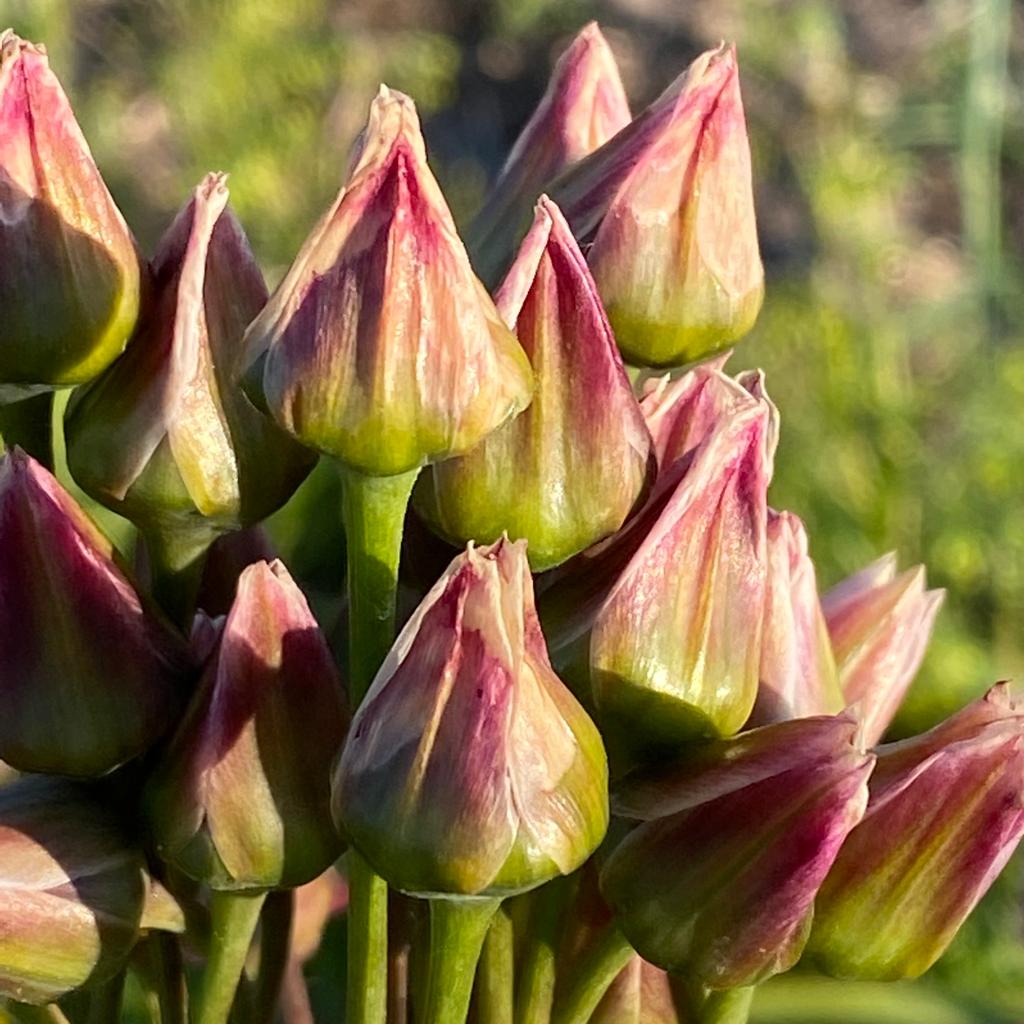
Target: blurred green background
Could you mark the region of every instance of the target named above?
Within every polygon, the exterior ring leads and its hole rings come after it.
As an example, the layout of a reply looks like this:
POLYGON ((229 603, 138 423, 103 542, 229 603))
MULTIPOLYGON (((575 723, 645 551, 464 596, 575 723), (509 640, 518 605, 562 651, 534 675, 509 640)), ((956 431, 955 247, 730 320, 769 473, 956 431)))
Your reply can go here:
MULTIPOLYGON (((46 44, 111 188, 147 253, 191 187, 211 168, 230 171, 232 199, 272 283, 278 278, 343 176, 346 152, 380 80, 409 93, 418 101, 433 165, 460 222, 472 216, 504 153, 541 94, 552 62, 573 31, 592 17, 604 26, 637 111, 701 50, 725 37, 737 43, 754 158, 762 246, 769 280, 765 311, 732 365, 762 365, 784 419, 772 503, 804 516, 824 586, 889 549, 928 565, 932 584, 949 588, 933 647, 896 729, 906 732, 925 727, 999 678, 1024 675, 1024 343, 1024 103, 1024 9, 1005 0, 559 0, 244 0, 0 0, 0 22, 46 44)), ((762 1022, 1024 1020, 1024 862, 1019 855, 943 962, 911 990, 890 989, 888 1011, 866 990, 840 995, 807 979, 783 980, 758 1003, 762 1022)), ((338 557, 321 511, 307 531, 303 511, 330 501, 336 483, 325 465, 272 526, 285 557, 327 605, 338 557)))

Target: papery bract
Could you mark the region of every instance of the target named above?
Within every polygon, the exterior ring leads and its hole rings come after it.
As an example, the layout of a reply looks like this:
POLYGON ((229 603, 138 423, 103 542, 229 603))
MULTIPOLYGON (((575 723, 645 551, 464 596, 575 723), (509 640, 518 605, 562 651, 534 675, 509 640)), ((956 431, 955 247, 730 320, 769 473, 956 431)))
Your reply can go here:
POLYGON ((244 329, 266 302, 266 287, 241 226, 229 209, 225 174, 209 174, 162 238, 153 264, 154 290, 132 345, 107 373, 74 397, 66 423, 69 468, 79 484, 96 499, 145 528, 205 527, 216 533, 259 521, 285 502, 312 467, 314 459, 253 405, 239 387, 244 329))
POLYGON ((1010 858, 1024 834, 1024 710, 1011 700, 1004 683, 926 734, 878 748, 878 764, 866 816, 849 837, 820 892, 808 951, 829 974, 848 978, 887 980, 917 977, 943 954, 960 926, 1010 858))
POLYGON ((541 197, 532 226, 495 300, 499 311, 517 335, 533 365, 538 387, 530 408, 489 435, 467 455, 436 464, 421 479, 414 499, 418 510, 442 536, 460 545, 468 540, 491 543, 504 533, 527 540, 530 563, 534 571, 550 568, 619 529, 640 496, 647 480, 650 439, 584 259, 559 211, 546 197, 541 197))
POLYGON ((99 173, 60 83, 50 69, 45 51, 6 30, 0 33, 0 241, 0 400, 9 401, 45 388, 71 385, 90 380, 122 352, 137 318, 140 293, 140 268, 134 242, 99 173))
POLYGON ((752 191, 750 159, 735 53, 725 45, 700 56, 652 105, 602 147, 569 170, 551 190, 581 242, 590 242, 588 260, 625 359, 638 365, 671 366, 693 361, 731 345, 753 326, 763 299, 763 270, 759 254, 752 191))
POLYGON ((4 710, 0 718, 0 758, 21 770, 97 776, 144 752, 173 725, 193 670, 184 641, 158 613, 143 603, 119 564, 113 548, 51 474, 17 449, 0 458, 0 693, 4 710))
POLYGON ((369 476, 391 476, 467 450, 529 403, 533 387, 529 362, 472 270, 443 196, 428 167, 417 115, 411 99, 382 86, 355 154, 349 181, 311 234, 268 305, 248 329, 250 372, 275 418, 302 442, 369 476))
POLYGON ((540 103, 519 135, 466 237, 475 267, 483 280, 495 284, 507 267, 516 244, 529 220, 531 210, 543 190, 556 176, 606 142, 630 121, 629 106, 614 57, 596 21, 585 26, 558 59, 540 103))
POLYGON ((523 544, 502 540, 488 548, 472 548, 456 558, 400 634, 355 718, 334 778, 334 813, 345 834, 374 869, 396 888, 416 895, 492 896, 524 891, 579 867, 597 847, 607 827, 607 772, 603 745, 595 726, 551 669, 533 604, 532 585, 523 544))
POLYGON ((792 966, 800 956, 810 928, 815 895, 847 835, 863 814, 873 757, 857 751, 853 745, 857 724, 853 717, 804 719, 765 727, 697 750, 695 756, 625 780, 612 800, 617 812, 646 819, 619 843, 601 870, 601 888, 630 944, 646 959, 695 983, 716 990, 752 985, 792 966))
POLYGON ((936 616, 946 593, 942 590, 925 590, 925 567, 919 566, 897 574, 895 554, 889 554, 838 584, 822 597, 822 604, 839 672, 840 683, 847 704, 859 704, 864 721, 864 738, 868 746, 878 742, 891 722, 910 686, 924 656, 936 616))
POLYGON ((202 683, 168 749, 163 754, 147 790, 147 811, 160 856, 187 874, 220 890, 258 890, 295 887, 322 873, 344 849, 330 817, 330 769, 343 741, 347 719, 340 682, 329 650, 301 592, 280 562, 259 562, 244 570, 216 652, 208 663, 202 683))
POLYGON ((126 837, 125 831, 103 802, 80 784, 62 779, 26 775, 0 789, 0 995, 31 1004, 46 1004, 85 984, 108 979, 124 966, 140 929, 148 886, 143 852, 126 837))

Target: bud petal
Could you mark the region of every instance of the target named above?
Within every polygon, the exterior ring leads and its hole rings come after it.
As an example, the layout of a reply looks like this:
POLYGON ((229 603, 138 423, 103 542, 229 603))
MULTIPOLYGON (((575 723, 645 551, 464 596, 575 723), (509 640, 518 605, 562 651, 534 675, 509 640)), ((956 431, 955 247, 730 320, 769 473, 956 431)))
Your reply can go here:
POLYGON ((68 465, 79 484, 96 499, 137 523, 205 520, 219 531, 262 520, 288 499, 315 461, 253 406, 238 386, 244 329, 267 300, 265 284, 242 229, 227 206, 226 175, 209 174, 163 237, 154 262, 154 297, 131 347, 110 370, 76 397, 67 419, 68 465))
MULTIPOLYGON (((815 895, 847 834, 862 815, 867 796, 866 781, 875 759, 854 750, 855 719, 842 715, 836 718, 811 718, 768 726, 699 751, 688 772, 685 761, 668 769, 669 778, 658 785, 645 778, 640 792, 661 789, 665 814, 637 826, 614 850, 601 873, 601 887, 630 943, 650 962, 714 990, 752 985, 792 966, 799 957, 809 931, 815 895)), ((639 802, 627 780, 622 798, 616 797, 617 811, 639 802)))
POLYGON ((517 139, 478 216, 468 232, 469 248, 474 255, 474 264, 484 281, 495 283, 506 268, 513 249, 541 192, 557 175, 605 143, 630 121, 629 107, 615 59, 597 23, 591 21, 576 36, 555 65, 543 98, 517 139))
POLYGON ((593 242, 587 257, 625 359, 637 365, 670 366, 690 362, 727 347, 745 334, 755 322, 763 296, 763 270, 759 255, 752 192, 750 158, 734 48, 723 46, 700 56, 652 105, 616 136, 567 173, 552 190, 579 239, 593 242))
POLYGON ((244 570, 217 652, 208 665, 202 685, 147 790, 149 815, 161 857, 214 889, 247 890, 294 887, 317 876, 340 855, 343 846, 330 821, 330 769, 345 734, 346 718, 340 683, 328 648, 303 596, 281 563, 257 563, 244 570))
POLYGON ((819 714, 834 714, 842 709, 844 702, 828 632, 818 594, 814 565, 809 556, 806 531, 799 518, 788 512, 779 513, 769 510, 767 529, 768 569, 759 691, 751 723, 756 725, 819 714))
POLYGON ((532 227, 496 298, 499 311, 518 336, 533 365, 538 387, 529 409, 488 436, 467 455, 437 464, 421 480, 416 493, 416 508, 443 537, 459 545, 471 539, 490 543, 505 533, 527 540, 531 567, 536 572, 558 564, 620 528, 642 491, 647 477, 650 439, 581 252, 556 206, 542 196, 532 227))
POLYGON ((185 644, 166 622, 145 606, 116 561, 113 547, 46 470, 17 449, 0 459, 0 687, 5 712, 0 717, 0 757, 19 770, 98 776, 147 750, 174 721, 191 668, 185 644), (111 657, 111 638, 116 638, 117 656, 111 657))
POLYGON ((595 726, 551 670, 535 610, 524 545, 503 540, 488 548, 469 548, 455 560, 404 628, 356 715, 334 778, 334 815, 353 844, 391 885, 418 895, 492 896, 524 891, 579 867, 597 847, 607 827, 607 773, 603 747, 595 726))
POLYGON ((1002 685, 926 734, 878 749, 878 777, 872 779, 870 802, 863 822, 851 833, 819 894, 814 928, 808 949, 827 972, 840 977, 886 980, 917 977, 940 957, 965 919, 1005 865, 1024 834, 1024 714, 1002 685))
POLYGON ((45 52, 7 30, 0 33, 0 267, 0 302, 4 323, 0 357, 0 399, 8 401, 41 388, 72 385, 89 380, 106 367, 124 348, 139 312, 140 270, 134 242, 102 179, 58 80, 49 68, 45 52))
POLYGON ((859 704, 864 721, 864 740, 870 746, 878 742, 891 722, 910 686, 923 658, 937 613, 946 593, 942 590, 925 591, 925 570, 921 565, 897 575, 895 554, 889 554, 837 585, 823 597, 822 604, 838 667, 841 687, 847 704, 859 704))
POLYGON ((266 308, 248 329, 249 359, 257 376, 263 354, 262 389, 269 409, 286 430, 311 447, 331 455, 366 475, 392 475, 465 451, 528 404, 533 386, 528 360, 473 272, 445 201, 429 169, 414 105, 408 97, 383 87, 373 104, 348 183, 308 239, 266 308))
POLYGON ((84 787, 69 781, 28 775, 0 789, 0 961, 0 995, 31 1004, 49 1003, 86 983, 109 979, 124 965, 137 936, 148 890, 142 852, 129 844, 121 828, 101 801, 92 798, 84 787))

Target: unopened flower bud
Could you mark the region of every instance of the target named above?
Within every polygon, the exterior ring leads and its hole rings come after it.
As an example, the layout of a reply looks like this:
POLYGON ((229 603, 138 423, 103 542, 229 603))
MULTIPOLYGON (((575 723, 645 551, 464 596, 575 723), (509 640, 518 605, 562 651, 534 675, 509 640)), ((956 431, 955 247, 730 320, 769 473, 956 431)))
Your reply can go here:
POLYGON ((505 533, 528 541, 527 553, 534 572, 551 568, 621 527, 645 487, 651 440, 582 255, 556 205, 542 196, 533 225, 496 298, 498 310, 515 332, 532 362, 538 388, 529 409, 489 435, 467 455, 435 464, 421 479, 415 495, 416 509, 443 537, 460 545, 471 539, 489 544, 505 533))
POLYGON ((800 956, 810 928, 815 897, 846 836, 861 817, 867 798, 867 779, 875 760, 853 747, 857 723, 851 716, 806 718, 772 725, 700 748, 688 759, 626 778, 612 800, 617 813, 643 820, 613 851, 601 872, 601 887, 627 939, 646 960, 711 990, 746 987, 791 967, 800 956))
POLYGON ((640 366, 679 366, 730 346, 751 329, 763 299, 763 270, 759 254, 752 191, 750 158, 734 48, 725 46, 701 55, 652 105, 602 147, 574 166, 551 189, 580 242, 591 242, 587 258, 625 360, 640 366))
POLYGON ((137 318, 140 292, 140 268, 135 244, 98 171, 60 83, 50 69, 45 52, 7 30, 0 33, 0 249, 0 400, 9 401, 44 389, 81 383, 92 379, 123 351, 137 318))
POLYGON ((317 876, 339 856, 343 848, 330 817, 330 770, 344 737, 347 720, 340 683, 330 652, 303 596, 281 563, 259 562, 244 571, 217 650, 208 663, 203 679, 183 722, 157 768, 147 792, 148 813, 158 850, 166 861, 215 889, 251 891, 299 886, 317 876))
POLYGON ((26 776, 0 789, 0 995, 25 1003, 46 1004, 85 984, 107 980, 123 967, 136 940, 146 903, 148 884, 143 853, 131 843, 106 807, 81 784, 40 776, 26 776))
POLYGON ((243 231, 229 208, 225 174, 208 174, 163 237, 153 264, 154 292, 132 345, 110 370, 75 397, 66 422, 69 467, 77 482, 94 498, 148 530, 203 526, 214 534, 259 521, 284 503, 309 471, 315 459, 254 407, 239 386, 244 329, 266 302, 266 288, 243 231))
POLYGON ((147 750, 174 723, 193 667, 184 642, 168 623, 142 601, 119 564, 112 546, 48 471, 16 449, 0 459, 0 691, 4 713, 0 717, 0 757, 18 769, 74 775, 100 775, 147 750))
POLYGON ((249 382, 281 425, 303 443, 368 476, 393 476, 468 450, 528 404, 533 390, 529 361, 473 271, 442 194, 429 169, 415 108, 410 98, 382 86, 356 151, 349 181, 309 237, 283 281, 248 331, 249 382))
POLYGON ((823 596, 822 604, 839 672, 840 684, 847 704, 858 704, 864 721, 864 742, 871 746, 880 740, 903 700, 924 657, 936 616, 946 593, 942 590, 925 590, 925 567, 919 566, 897 574, 895 554, 889 554, 838 584, 823 596))
POLYGON ((345 834, 373 868, 394 887, 415 895, 500 896, 527 890, 578 868, 600 843, 608 823, 606 762, 603 746, 595 726, 551 669, 533 603, 532 585, 523 544, 502 540, 489 548, 470 548, 456 558, 404 628, 357 712, 334 778, 334 813, 345 834))
POLYGON ((596 21, 585 26, 558 59, 540 103, 519 135, 467 236, 474 264, 483 281, 495 284, 507 267, 516 244, 529 222, 530 212, 543 190, 556 176, 606 142, 631 120, 628 104, 615 59, 596 21))
POLYGON ((888 981, 919 976, 942 955, 959 928, 1007 862, 1024 834, 1024 712, 1002 684, 926 734, 878 748, 877 770, 871 781, 868 809, 861 824, 850 834, 819 894, 808 952, 825 971, 838 977, 888 981))

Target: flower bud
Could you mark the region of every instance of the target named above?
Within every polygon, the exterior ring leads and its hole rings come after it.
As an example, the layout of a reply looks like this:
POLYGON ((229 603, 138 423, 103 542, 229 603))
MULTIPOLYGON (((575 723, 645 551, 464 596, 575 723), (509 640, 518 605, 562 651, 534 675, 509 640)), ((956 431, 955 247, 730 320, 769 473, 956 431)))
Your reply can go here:
POLYGON ((113 547, 47 471, 17 449, 0 458, 0 692, 4 711, 0 718, 0 758, 21 770, 85 776, 100 775, 147 750, 175 720, 192 667, 184 642, 156 612, 144 605, 118 563, 113 547))
POLYGON ((828 632, 818 595, 814 565, 809 556, 806 531, 799 518, 788 512, 779 513, 769 510, 767 529, 768 566, 759 690, 751 724, 756 725, 813 715, 838 713, 844 705, 828 632))
POLYGON ((533 365, 538 387, 530 408, 489 435, 467 455, 438 463, 421 479, 415 495, 416 508, 438 533, 453 543, 492 542, 504 533, 527 540, 530 566, 535 572, 554 566, 620 528, 642 492, 647 478, 650 439, 581 252, 556 206, 542 196, 533 225, 496 298, 499 311, 518 336, 533 365))
POLYGON ((482 208, 468 232, 468 246, 482 280, 495 284, 505 270, 515 245, 529 220, 530 212, 542 191, 556 176, 606 142, 630 121, 629 107, 615 59, 597 23, 591 21, 576 36, 555 65, 541 101, 517 139, 482 208))
POLYGON ((281 425, 304 443, 369 476, 391 476, 467 450, 530 403, 532 384, 529 362, 472 270, 443 196, 428 167, 417 115, 411 99, 382 86, 355 154, 349 181, 311 234, 268 305, 248 329, 250 382, 259 377, 266 405, 281 425))
POLYGON ((890 553, 838 584, 823 597, 822 604, 839 672, 840 684, 847 704, 858 704, 863 718, 865 743, 870 747, 880 740, 903 700, 923 659, 937 613, 946 593, 942 590, 925 591, 925 569, 921 565, 897 575, 895 554, 890 553))
POLYGON ((85 787, 67 780, 27 775, 0 789, 0 964, 0 995, 22 1002, 41 1004, 52 1002, 84 984, 105 981, 123 967, 138 935, 148 888, 144 857, 126 838, 120 826, 102 802, 90 796, 85 787))
POLYGON ((753 327, 763 298, 763 270, 759 254, 752 191, 750 158, 734 48, 723 46, 700 56, 652 105, 602 147, 573 167, 551 189, 580 242, 592 242, 587 258, 625 360, 643 366, 671 366, 691 362, 731 345, 753 327))
POLYGON ((209 660, 200 688, 155 773, 147 792, 148 814, 159 853, 168 863, 217 890, 258 890, 295 887, 317 877, 344 849, 330 818, 330 770, 344 737, 347 720, 341 687, 331 654, 304 598, 282 564, 259 562, 244 570, 215 655, 209 660))
POLYGON ((140 268, 134 242, 98 171, 60 83, 49 68, 45 51, 7 31, 0 32, 0 255, 0 307, 3 311, 3 328, 0 337, 0 401, 10 401, 47 388, 77 384, 92 379, 122 352, 137 318, 140 288, 140 268))
POLYGON ((919 976, 941 956, 968 915, 1008 861, 1024 833, 1024 713, 1002 684, 926 734, 878 748, 878 765, 865 818, 850 835, 821 890, 808 951, 825 971, 839 977, 888 981, 919 976))
POLYGON ((394 887, 415 895, 501 896, 527 890, 579 868, 601 841, 608 823, 606 756, 597 729, 551 669, 533 603, 532 585, 523 543, 503 540, 488 548, 469 548, 454 561, 405 626, 357 712, 334 778, 333 807, 338 824, 370 865, 394 887))
POLYGON ((857 722, 849 716, 803 719, 769 726, 700 748, 691 758, 626 779, 613 798, 615 812, 645 819, 613 851, 601 872, 601 887, 627 939, 645 959, 696 984, 715 990, 748 986, 791 967, 799 957, 809 932, 815 896, 845 837, 862 815, 867 797, 866 781, 875 759, 853 748, 857 722))
POLYGON ((109 371, 77 395, 68 414, 66 429, 69 468, 80 486, 96 499, 140 525, 161 527, 206 524, 216 533, 259 521, 287 501, 315 461, 252 405, 239 386, 244 329, 266 302, 265 284, 242 229, 227 206, 226 175, 209 174, 163 237, 153 264, 154 294, 133 344, 109 371))

